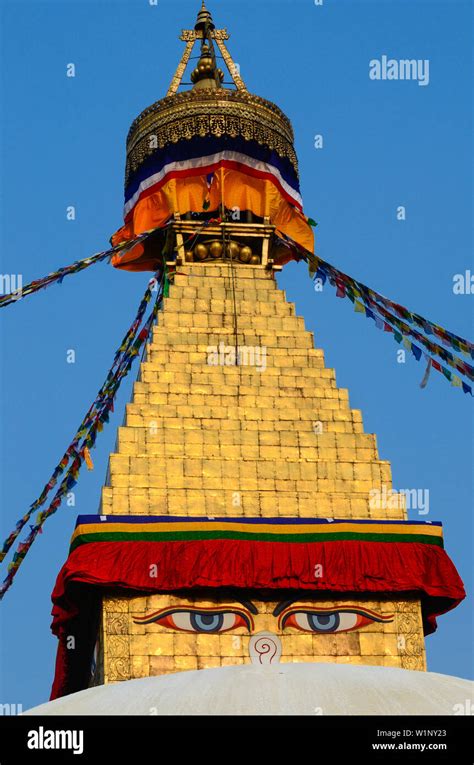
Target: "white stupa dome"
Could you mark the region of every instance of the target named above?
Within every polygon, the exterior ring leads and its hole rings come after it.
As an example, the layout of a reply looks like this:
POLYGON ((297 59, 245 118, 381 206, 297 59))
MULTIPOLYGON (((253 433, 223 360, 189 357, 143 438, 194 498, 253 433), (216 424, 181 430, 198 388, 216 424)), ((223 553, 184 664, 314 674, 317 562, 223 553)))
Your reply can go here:
POLYGON ((313 715, 441 715, 466 714, 466 709, 474 699, 474 683, 464 679, 435 673, 374 666, 341 665, 329 663, 285 663, 263 666, 252 664, 183 672, 113 683, 87 689, 33 708, 24 713, 28 715, 313 715))

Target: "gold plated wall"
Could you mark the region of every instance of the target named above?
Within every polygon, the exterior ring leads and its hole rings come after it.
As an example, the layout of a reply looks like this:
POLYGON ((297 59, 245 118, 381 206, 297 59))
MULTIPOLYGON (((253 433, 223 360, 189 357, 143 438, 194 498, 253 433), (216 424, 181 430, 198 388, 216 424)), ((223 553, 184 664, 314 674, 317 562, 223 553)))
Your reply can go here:
MULTIPOLYGON (((100 682, 111 682, 182 671, 250 663, 249 646, 250 636, 243 627, 231 632, 211 635, 183 633, 166 629, 154 623, 146 625, 134 623, 134 618, 167 606, 214 605, 219 602, 233 603, 232 598, 224 600, 210 600, 209 595, 199 598, 165 594, 146 597, 117 597, 112 594, 104 597, 102 653, 105 659, 100 682)), ((332 634, 309 634, 290 629, 282 631, 275 628, 275 618, 271 615, 278 600, 254 600, 260 611, 255 620, 255 631, 271 631, 280 638, 282 646, 281 662, 327 662, 394 667, 417 670, 426 670, 424 643, 419 602, 414 600, 363 601, 364 606, 384 615, 393 615, 393 622, 370 624, 359 630, 332 634)), ((347 601, 339 600, 318 600, 318 606, 340 607, 344 603, 363 603, 353 600, 347 601)))
MULTIPOLYGON (((314 348, 314 339, 269 272, 258 266, 235 266, 233 277, 228 264, 182 264, 167 298, 127 410, 125 425, 119 429, 117 450, 110 458, 109 483, 103 490, 101 514, 223 515, 403 519, 407 517, 401 500, 376 509, 370 504, 370 490, 391 490, 390 464, 378 458, 375 435, 364 433, 360 411, 350 409, 347 391, 336 387, 334 371, 325 367, 323 352, 314 348), (225 350, 235 346, 234 308, 237 316, 238 346, 247 348, 246 357, 253 365, 225 364, 225 350), (217 365, 209 349, 222 347, 217 365)), ((124 598, 110 592, 103 599, 103 632, 99 652, 103 660, 95 682, 109 682, 154 674, 248 662, 248 638, 242 629, 219 635, 195 635, 133 622, 134 617, 186 600, 176 595, 124 598)), ((419 600, 345 601, 335 604, 357 604, 394 618, 389 622, 368 624, 356 631, 321 636, 290 630, 280 635, 283 649, 281 661, 325 661, 426 669, 419 600)), ((257 606, 256 629, 276 631, 271 616, 277 597, 272 601, 253 599, 257 606)), ((335 601, 320 601, 321 605, 332 606, 335 601)))

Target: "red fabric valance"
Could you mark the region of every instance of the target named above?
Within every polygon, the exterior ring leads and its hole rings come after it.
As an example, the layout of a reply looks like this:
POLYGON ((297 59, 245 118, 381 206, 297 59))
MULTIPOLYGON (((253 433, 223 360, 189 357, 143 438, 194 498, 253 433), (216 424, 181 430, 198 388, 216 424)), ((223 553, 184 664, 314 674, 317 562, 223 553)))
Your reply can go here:
POLYGON ((59 574, 52 596, 54 606, 52 630, 60 639, 52 699, 86 686, 90 657, 96 633, 100 596, 104 589, 116 588, 123 592, 158 592, 214 588, 254 590, 302 590, 316 597, 329 593, 356 594, 363 596, 420 596, 426 635, 436 630, 436 617, 456 606, 465 596, 463 584, 452 562, 441 546, 419 542, 390 542, 346 540, 315 542, 284 542, 225 539, 202 539, 179 541, 106 541, 85 543, 74 549, 59 574), (80 650, 67 651, 66 638, 74 634, 80 650), (150 579, 149 566, 157 564, 157 577, 150 579), (315 578, 315 565, 321 565, 322 576, 315 578))

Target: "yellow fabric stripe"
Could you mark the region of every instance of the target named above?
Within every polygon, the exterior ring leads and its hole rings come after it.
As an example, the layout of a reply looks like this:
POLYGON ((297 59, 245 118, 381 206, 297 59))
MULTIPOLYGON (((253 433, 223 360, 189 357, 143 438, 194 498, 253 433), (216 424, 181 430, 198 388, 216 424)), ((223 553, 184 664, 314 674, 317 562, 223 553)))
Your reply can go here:
POLYGON ((296 525, 291 523, 285 524, 257 524, 234 522, 222 522, 217 520, 208 522, 136 523, 109 522, 94 524, 84 524, 77 527, 72 535, 71 542, 79 535, 86 533, 123 532, 132 532, 201 531, 220 530, 233 531, 244 531, 248 533, 300 534, 305 533, 320 534, 342 532, 409 534, 421 534, 437 537, 442 537, 442 526, 395 525, 382 523, 368 524, 346 523, 330 524, 306 524, 296 525))

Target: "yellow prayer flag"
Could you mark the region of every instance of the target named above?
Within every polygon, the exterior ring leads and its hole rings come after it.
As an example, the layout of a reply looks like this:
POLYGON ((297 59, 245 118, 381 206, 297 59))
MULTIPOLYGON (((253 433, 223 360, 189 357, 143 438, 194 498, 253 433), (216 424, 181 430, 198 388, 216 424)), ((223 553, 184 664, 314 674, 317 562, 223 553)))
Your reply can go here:
POLYGON ((88 470, 93 470, 94 468, 93 462, 88 447, 86 446, 83 453, 84 455, 84 459, 88 470))

